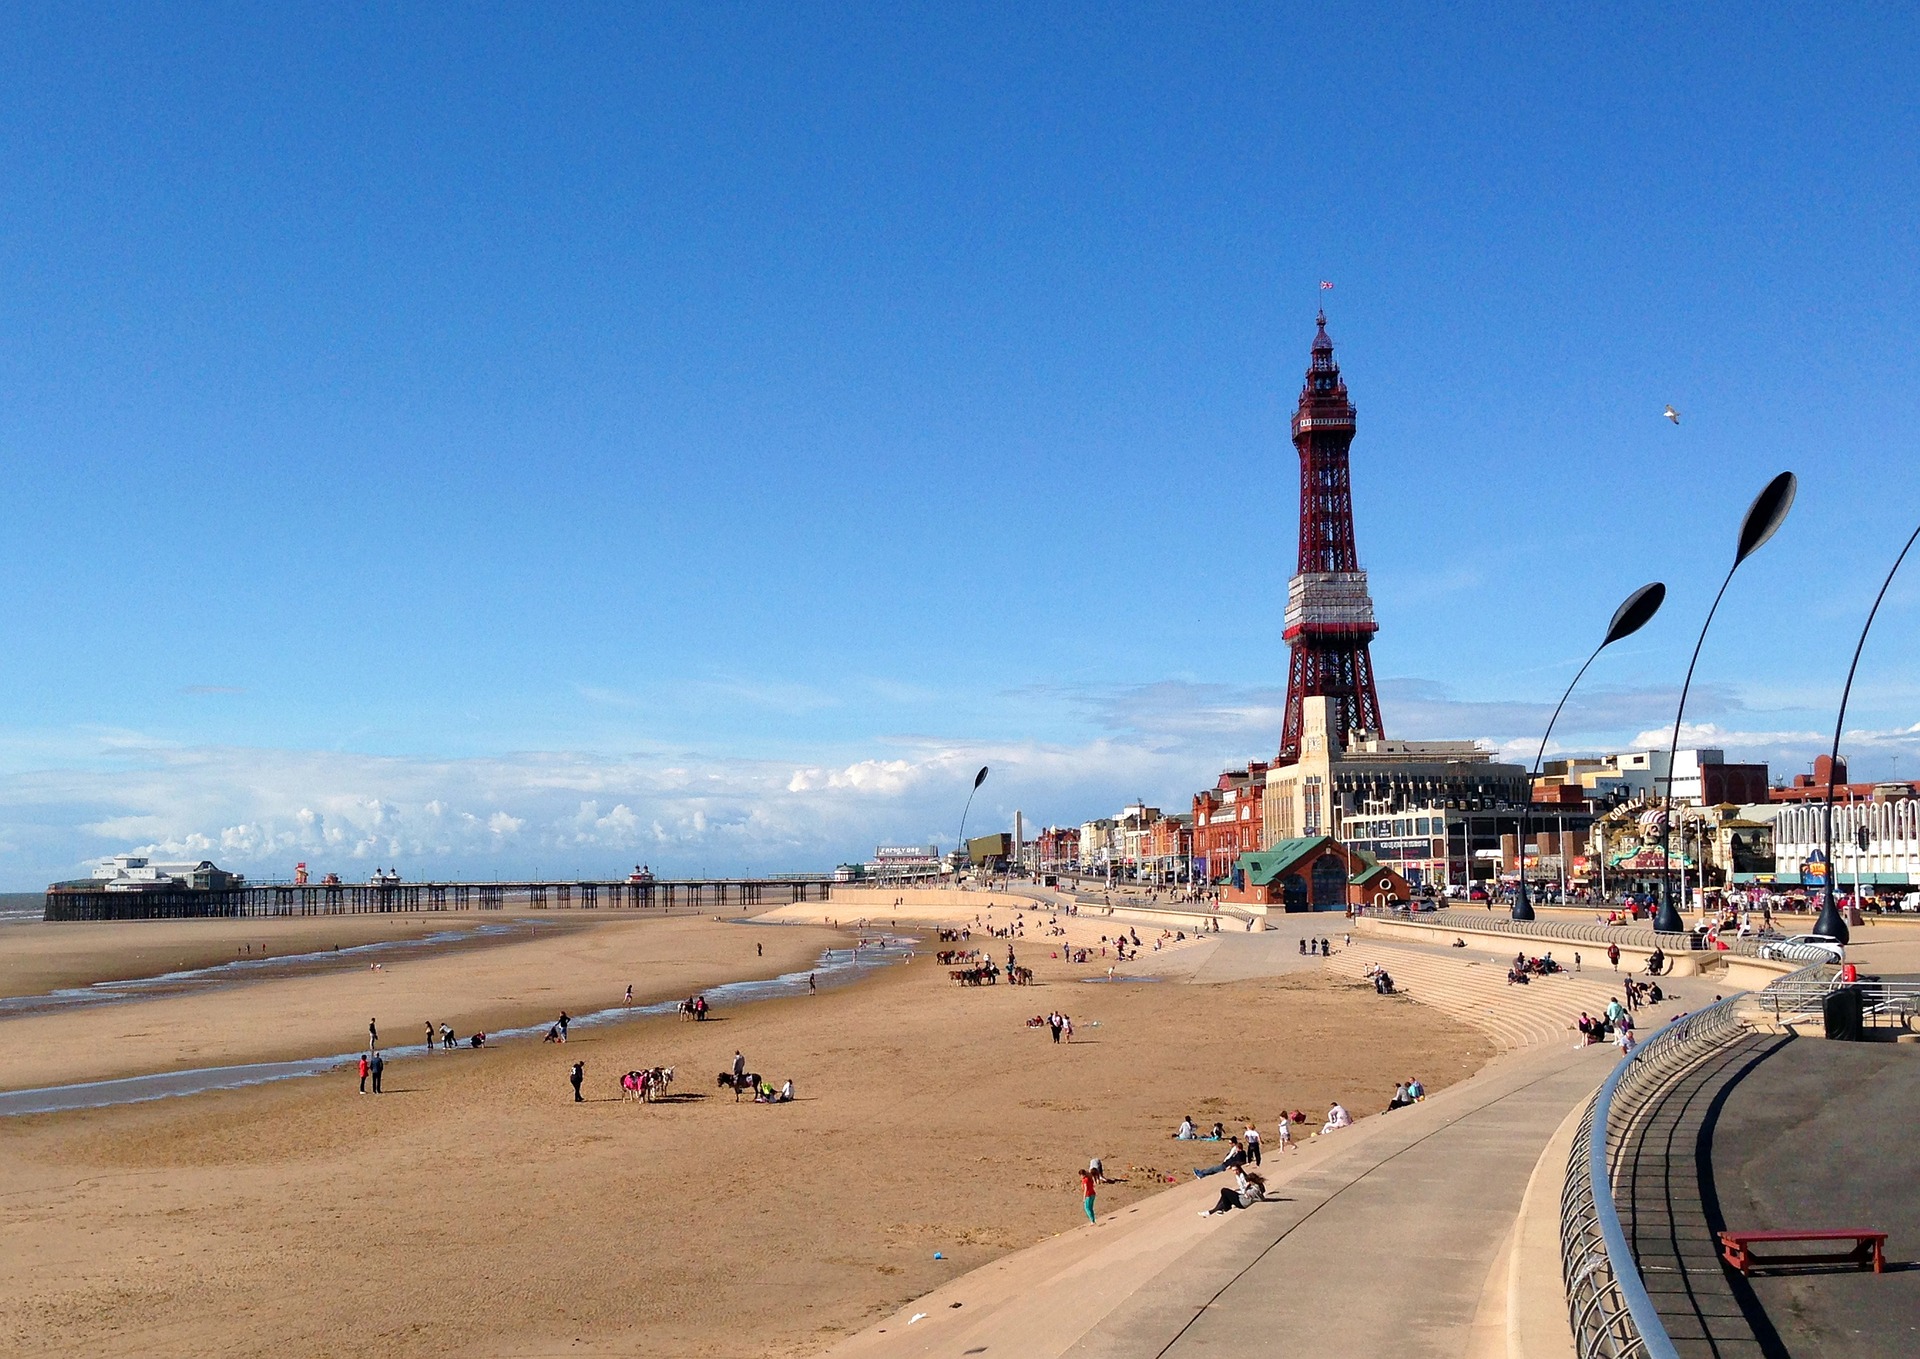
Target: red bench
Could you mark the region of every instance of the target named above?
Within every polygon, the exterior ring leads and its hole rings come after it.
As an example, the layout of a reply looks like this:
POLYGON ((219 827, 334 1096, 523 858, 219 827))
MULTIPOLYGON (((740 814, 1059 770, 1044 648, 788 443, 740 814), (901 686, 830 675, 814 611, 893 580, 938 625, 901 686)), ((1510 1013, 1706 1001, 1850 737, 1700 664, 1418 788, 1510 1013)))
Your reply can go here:
POLYGON ((1745 1276, 1753 1269, 1781 1265, 1854 1264, 1863 1268, 1870 1267, 1876 1273, 1884 1273, 1884 1249, 1887 1233, 1862 1230, 1818 1230, 1814 1231, 1723 1231, 1718 1234, 1723 1260, 1745 1276), (1851 1249, 1841 1253, 1786 1255, 1755 1255, 1750 1248, 1756 1244, 1791 1242, 1821 1242, 1842 1241, 1853 1243, 1851 1249))

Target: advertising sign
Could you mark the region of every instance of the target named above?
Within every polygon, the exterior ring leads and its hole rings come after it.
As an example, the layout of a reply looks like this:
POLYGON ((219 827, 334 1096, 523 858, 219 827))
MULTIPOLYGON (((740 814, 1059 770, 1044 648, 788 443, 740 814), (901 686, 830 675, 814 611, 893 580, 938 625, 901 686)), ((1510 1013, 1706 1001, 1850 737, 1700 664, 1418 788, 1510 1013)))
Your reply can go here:
POLYGON ((1812 850, 1801 864, 1801 881, 1803 885, 1812 888, 1824 888, 1827 882, 1829 867, 1823 850, 1812 850))

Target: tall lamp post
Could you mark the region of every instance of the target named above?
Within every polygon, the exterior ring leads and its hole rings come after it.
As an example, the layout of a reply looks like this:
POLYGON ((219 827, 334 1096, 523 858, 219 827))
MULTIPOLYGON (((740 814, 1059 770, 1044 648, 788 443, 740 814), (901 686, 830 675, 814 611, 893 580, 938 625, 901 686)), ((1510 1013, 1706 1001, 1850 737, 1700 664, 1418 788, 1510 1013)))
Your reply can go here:
POLYGON ((957 880, 957 855, 966 848, 964 830, 973 797, 988 775, 990 767, 982 766, 975 777, 964 808, 956 850, 956 882, 957 880))
POLYGON ((1834 894, 1833 839, 1833 814, 1835 790, 1835 771, 1845 714, 1852 684, 1868 633, 1891 582, 1920 533, 1918 526, 1892 565, 1869 612, 1856 646, 1843 689, 1829 761, 1829 771, 1824 801, 1823 836, 1826 858, 1826 881, 1822 909, 1814 928, 1814 933, 1831 936, 1844 945, 1849 940, 1849 928, 1836 908, 1834 894))
MULTIPOLYGON (((1664 600, 1666 589, 1663 583, 1653 582, 1641 587, 1628 596, 1615 611, 1604 637, 1577 672, 1554 711, 1543 735, 1529 779, 1521 816, 1517 848, 1519 884, 1511 915, 1514 921, 1532 921, 1536 915, 1528 902, 1525 862, 1525 847, 1534 778, 1537 778, 1551 732, 1568 698, 1593 662, 1606 647, 1638 631, 1655 616, 1664 600)), ((1562 831, 1561 852, 1564 865, 1564 835, 1562 831)))
POLYGON ((1742 521, 1734 559, 1703 624, 1686 673, 1677 710, 1669 756, 1662 822, 1662 902, 1654 925, 1657 932, 1681 933, 1686 928, 1673 902, 1671 857, 1672 789, 1679 736, 1686 699, 1701 646, 1719 604, 1737 568, 1772 537, 1783 522, 1795 498, 1798 481, 1792 472, 1781 472, 1767 484, 1750 505, 1742 521))

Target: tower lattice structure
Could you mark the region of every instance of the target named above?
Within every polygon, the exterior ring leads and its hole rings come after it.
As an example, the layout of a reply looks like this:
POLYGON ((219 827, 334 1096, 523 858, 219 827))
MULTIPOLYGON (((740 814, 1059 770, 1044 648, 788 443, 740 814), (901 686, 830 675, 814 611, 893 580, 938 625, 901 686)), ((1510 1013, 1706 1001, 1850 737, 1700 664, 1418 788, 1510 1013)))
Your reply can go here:
POLYGON ((1305 381, 1292 422, 1292 439, 1300 458, 1301 478, 1298 568, 1289 585, 1283 635, 1291 654, 1280 763, 1293 763, 1301 756, 1304 698, 1317 695, 1328 697, 1329 737, 1346 747, 1357 734, 1384 734, 1368 646, 1377 629, 1365 572, 1359 568, 1355 543, 1348 451, 1356 430, 1356 413, 1337 365, 1322 310, 1305 381))

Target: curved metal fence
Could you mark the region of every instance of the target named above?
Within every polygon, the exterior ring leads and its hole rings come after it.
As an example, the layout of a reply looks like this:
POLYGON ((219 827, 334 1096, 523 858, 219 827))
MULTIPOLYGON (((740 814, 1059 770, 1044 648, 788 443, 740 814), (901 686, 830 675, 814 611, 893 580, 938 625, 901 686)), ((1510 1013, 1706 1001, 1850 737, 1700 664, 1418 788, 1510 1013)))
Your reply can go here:
MULTIPOLYGON (((1678 1359, 1677 1352, 1646 1290, 1622 1227, 1613 1195, 1612 1170, 1652 1095, 1742 1034, 1745 1026, 1736 1007, 1749 995, 1741 993, 1671 1021, 1616 1066, 1590 1102, 1572 1146, 1561 1203, 1562 1264, 1570 1325, 1579 1359, 1678 1359)), ((1816 964, 1782 978, 1766 989, 1794 990, 1814 984, 1826 969, 1816 964)))

